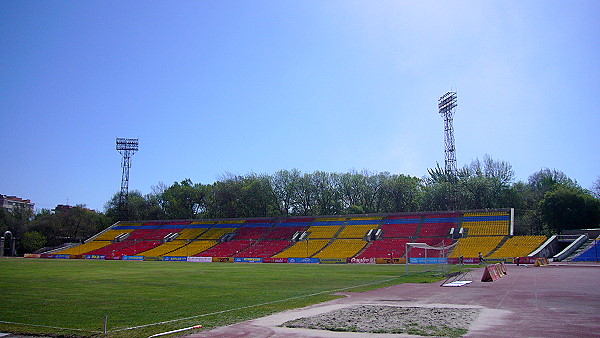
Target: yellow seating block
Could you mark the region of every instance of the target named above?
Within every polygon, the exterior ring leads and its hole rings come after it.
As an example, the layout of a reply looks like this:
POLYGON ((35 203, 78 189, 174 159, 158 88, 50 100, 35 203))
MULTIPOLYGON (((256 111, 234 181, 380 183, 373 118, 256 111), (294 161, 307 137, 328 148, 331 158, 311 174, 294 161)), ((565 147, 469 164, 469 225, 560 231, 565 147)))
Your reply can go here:
POLYGON ((219 239, 225 234, 234 232, 237 228, 212 228, 203 233, 198 239, 219 239))
POLYGON ((333 238, 335 235, 339 230, 341 226, 312 226, 306 231, 310 232, 309 238, 333 238))
POLYGON ((489 236, 473 237, 468 237, 459 239, 459 243, 453 250, 448 257, 478 257, 480 251, 485 258, 493 249, 497 247, 504 237, 502 236, 489 236))
POLYGON ((326 247, 320 252, 313 257, 320 258, 346 258, 355 256, 359 251, 363 249, 367 242, 359 239, 337 239, 328 246, 326 247))
POLYGON ((378 228, 378 224, 365 224, 363 225, 346 225, 345 227, 338 236, 338 238, 363 238, 369 230, 378 228))
POLYGON ((106 246, 111 244, 111 241, 103 241, 95 240, 80 245, 62 250, 56 253, 57 254, 81 255, 106 246))
POLYGON ((310 257, 327 245, 331 241, 327 239, 319 239, 315 240, 300 241, 296 243, 287 249, 276 255, 272 257, 276 258, 291 258, 310 257))
POLYGON ((149 257, 153 257, 162 256, 177 249, 181 247, 187 243, 187 241, 177 240, 173 240, 175 241, 168 242, 163 244, 159 246, 138 254, 139 255, 149 257))
POLYGON ((528 255, 536 249, 547 240, 547 236, 514 236, 506 241, 499 249, 490 256, 490 258, 506 258, 523 257, 528 255))

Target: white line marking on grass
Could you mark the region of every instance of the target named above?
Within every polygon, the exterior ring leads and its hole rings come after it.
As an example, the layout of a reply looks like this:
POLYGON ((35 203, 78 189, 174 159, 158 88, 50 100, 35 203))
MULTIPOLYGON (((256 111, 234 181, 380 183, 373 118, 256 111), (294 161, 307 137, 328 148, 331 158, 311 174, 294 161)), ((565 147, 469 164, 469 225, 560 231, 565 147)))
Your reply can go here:
POLYGON ((111 330, 107 332, 115 332, 131 330, 153 326, 167 324, 179 321, 188 320, 208 316, 230 312, 256 307, 262 306, 269 305, 276 303, 319 295, 329 293, 339 292, 345 290, 383 283, 403 278, 405 276, 401 276, 385 280, 363 284, 361 285, 353 286, 337 289, 324 291, 306 295, 292 297, 284 299, 263 303, 252 305, 231 309, 225 310, 183 318, 148 324, 126 328, 111 330))
POLYGON ((0 323, 10 324, 21 325, 39 327, 56 329, 65 330, 78 331, 94 333, 102 333, 101 331, 97 331, 81 329, 73 328, 66 328, 60 327, 50 326, 35 324, 20 323, 14 322, 4 321, 0 320, 0 323))

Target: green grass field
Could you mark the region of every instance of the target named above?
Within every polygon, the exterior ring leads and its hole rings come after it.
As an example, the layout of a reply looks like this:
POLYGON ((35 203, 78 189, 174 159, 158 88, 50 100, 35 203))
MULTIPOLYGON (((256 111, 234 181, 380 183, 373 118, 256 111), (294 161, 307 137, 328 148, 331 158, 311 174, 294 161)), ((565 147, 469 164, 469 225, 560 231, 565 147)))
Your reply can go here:
POLYGON ((3 296, 0 302, 0 332, 63 335, 67 336, 144 337, 157 333, 201 324, 205 330, 333 299, 336 291, 361 291, 408 282, 432 282, 442 278, 419 272, 424 266, 411 266, 411 275, 405 276, 405 265, 350 265, 203 263, 34 259, 0 258, 0 287, 3 296), (103 335, 104 316, 108 316, 108 333, 103 335), (153 324, 167 321, 171 323, 153 324))

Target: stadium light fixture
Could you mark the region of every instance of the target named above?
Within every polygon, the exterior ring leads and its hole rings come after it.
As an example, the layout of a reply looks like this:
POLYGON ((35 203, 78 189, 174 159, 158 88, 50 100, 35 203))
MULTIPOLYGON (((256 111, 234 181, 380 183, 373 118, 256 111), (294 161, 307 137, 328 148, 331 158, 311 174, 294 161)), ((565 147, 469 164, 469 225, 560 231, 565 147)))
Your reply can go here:
POLYGON ((119 198, 119 208, 121 213, 121 217, 127 217, 128 188, 129 182, 129 170, 131 166, 131 156, 137 151, 139 146, 138 139, 128 138, 116 138, 116 149, 122 156, 122 160, 121 164, 122 168, 122 176, 120 193, 119 198))

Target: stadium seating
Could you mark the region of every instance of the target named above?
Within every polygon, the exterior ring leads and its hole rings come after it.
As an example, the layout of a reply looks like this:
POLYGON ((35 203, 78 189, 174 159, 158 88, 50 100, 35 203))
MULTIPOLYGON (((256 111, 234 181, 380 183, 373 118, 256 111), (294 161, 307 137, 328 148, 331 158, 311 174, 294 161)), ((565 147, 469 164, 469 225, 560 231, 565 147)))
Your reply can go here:
POLYGON ((366 235, 369 230, 376 229, 379 227, 379 223, 381 222, 381 218, 375 219, 370 218, 366 219, 359 219, 355 218, 349 220, 346 225, 337 237, 338 238, 358 238, 362 239, 366 235))
POLYGON ((323 238, 328 238, 330 239, 334 237, 345 222, 345 218, 342 219, 338 218, 318 218, 313 222, 311 227, 306 231, 310 232, 309 239, 323 238))
POLYGON ((448 257, 455 257, 457 258, 461 256, 466 257, 478 257, 480 251, 485 258, 493 250, 497 247, 504 238, 503 236, 485 236, 473 237, 469 236, 469 237, 460 239, 458 244, 452 251, 448 257))
POLYGON ((419 234, 419 237, 444 237, 449 235, 451 229, 457 226, 458 222, 458 218, 459 214, 455 213, 447 213, 449 214, 444 214, 426 215, 423 221, 423 225, 419 234))
POLYGON ((139 253, 139 255, 150 257, 156 257, 163 256, 166 254, 176 250, 182 247, 188 243, 184 240, 173 240, 175 241, 165 243, 161 245, 146 251, 139 253))
POLYGON ((333 238, 338 232, 341 227, 342 226, 334 226, 324 225, 326 226, 318 225, 312 225, 307 231, 311 233, 310 234, 308 238, 312 239, 325 238, 333 238))
POLYGON ((547 237, 545 236, 514 236, 506 241, 498 250, 491 254, 488 258, 505 258, 524 257, 528 255, 535 250, 546 241, 547 237))
POLYGON ((599 237, 595 239, 595 240, 587 249, 579 255, 574 258, 573 261, 593 261, 598 262, 600 258, 600 237, 599 237))
POLYGON ((272 227, 274 223, 252 223, 246 224, 239 228, 235 235, 235 239, 244 239, 257 240, 263 237, 272 227))
POLYGON ((329 239, 316 239, 314 240, 309 240, 297 242, 293 245, 282 252, 275 255, 274 258, 291 258, 312 257, 316 253, 324 248, 330 241, 329 239))
POLYGON ((214 240, 218 240, 226 234, 235 232, 236 228, 211 228, 206 231, 199 236, 198 239, 214 240))
POLYGON ((177 239, 182 240, 191 240, 197 238, 208 230, 208 228, 186 228, 179 232, 179 237, 178 235, 177 239))
POLYGON ((232 257, 242 252, 252 245, 252 241, 248 240, 230 240, 232 241, 219 243, 218 245, 214 246, 209 249, 199 253, 193 256, 223 257, 232 257))
POLYGON ((309 227, 313 219, 311 218, 300 219, 296 219, 292 218, 278 224, 269 232, 262 239, 287 240, 291 240, 292 236, 297 232, 302 232, 306 231, 309 227))
POLYGON ((87 253, 91 251, 99 249, 109 245, 113 242, 110 241, 102 240, 95 240, 86 243, 69 248, 56 252, 56 254, 82 255, 87 253))
POLYGON ((370 244, 362 253, 357 256, 357 258, 391 258, 389 257, 398 258, 404 256, 405 251, 406 247, 406 243, 411 241, 407 238, 384 238, 384 239, 375 241, 370 244))
POLYGON ((421 216, 417 215, 411 215, 409 216, 395 216, 389 217, 385 219, 381 228, 383 232, 383 238, 409 237, 415 236, 420 224, 421 216))
MULTIPOLYGON (((84 254, 101 255, 118 258, 124 255, 141 255, 150 257, 173 256, 255 257, 296 258, 304 257, 323 258, 378 258, 401 257, 405 255, 406 243, 411 242, 426 243, 433 246, 449 246, 454 242, 450 238, 450 229, 464 227, 466 235, 451 252, 449 257, 477 257, 480 251, 484 257, 499 258, 527 255, 545 241, 545 236, 516 236, 509 238, 511 215, 507 209, 498 211, 456 212, 432 212, 359 216, 298 217, 276 218, 260 218, 225 220, 164 221, 118 223, 85 243, 55 253, 80 255, 84 254), (306 232, 310 233, 307 238, 296 243, 292 242, 294 234, 306 232), (364 237, 371 230, 378 230, 382 236, 364 237)), ((412 247, 410 257, 422 257, 426 252, 422 249, 412 247)))
POLYGON ((492 212, 486 213, 480 212, 482 213, 465 213, 463 218, 462 227, 468 230, 468 236, 491 236, 496 235, 505 236, 509 235, 510 227, 510 216, 509 212, 492 212))
MULTIPOLYGON (((218 244, 220 242, 213 240, 200 240, 196 241, 193 241, 186 245, 185 244, 178 249, 174 251, 165 254, 162 256, 203 256, 202 253, 203 252, 218 244)), ((176 240, 172 242, 178 242, 176 240)))
POLYGON ((276 254, 282 251, 291 245, 292 245, 292 241, 286 240, 268 240, 266 241, 260 241, 256 242, 251 246, 247 249, 240 253, 233 255, 236 257, 255 257, 260 258, 271 257, 276 254))
POLYGON ((319 258, 348 258, 353 257, 361 250, 362 250, 367 243, 366 241, 359 239, 337 239, 324 248, 321 252, 317 253, 314 257, 319 258))
POLYGON ((135 255, 153 248, 158 246, 163 243, 160 241, 148 241, 126 240, 127 241, 113 243, 107 246, 91 251, 86 254, 91 255, 104 255, 111 258, 117 258, 121 257, 125 255, 135 255))

